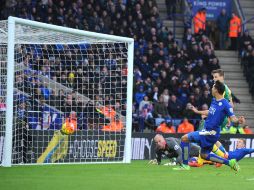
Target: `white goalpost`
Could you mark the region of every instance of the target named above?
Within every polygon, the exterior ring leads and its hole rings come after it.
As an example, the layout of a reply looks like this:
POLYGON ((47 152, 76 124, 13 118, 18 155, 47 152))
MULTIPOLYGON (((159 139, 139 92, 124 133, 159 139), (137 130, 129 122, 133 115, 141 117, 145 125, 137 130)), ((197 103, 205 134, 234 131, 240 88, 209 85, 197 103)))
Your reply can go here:
POLYGON ((32 21, 9 16, 8 21, 0 21, 0 147, 0 165, 6 167, 14 165, 42 164, 91 163, 130 163, 131 159, 132 92, 133 84, 133 62, 134 40, 130 38, 96 33, 32 21))

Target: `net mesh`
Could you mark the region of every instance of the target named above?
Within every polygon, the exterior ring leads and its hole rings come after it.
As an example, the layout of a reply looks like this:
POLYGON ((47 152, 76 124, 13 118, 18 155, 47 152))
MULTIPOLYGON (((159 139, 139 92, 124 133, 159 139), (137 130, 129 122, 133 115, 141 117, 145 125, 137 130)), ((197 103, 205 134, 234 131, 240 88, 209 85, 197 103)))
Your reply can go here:
MULTIPOLYGON (((127 43, 105 40, 77 35, 17 24, 15 28, 15 68, 13 136, 12 164, 43 163, 94 162, 123 161, 125 140, 125 124, 127 93, 127 43)), ((1 84, 6 85, 6 52, 2 54, 5 58, 1 62, 1 84)), ((7 31, 6 22, 0 22, 1 30, 1 36, 5 36, 7 31)), ((4 129, 1 128, 0 136, 4 137, 4 129)), ((0 44, 7 44, 3 37, 0 44)), ((5 101, 5 94, 1 95, 2 101, 5 101)), ((4 114, 0 122, 5 122, 4 114)))
POLYGON ((3 154, 3 149, 5 132, 5 128, 6 116, 5 118, 6 110, 6 88, 7 72, 6 70, 7 48, 6 44, 0 44, 0 83, 0 165, 2 164, 3 154))

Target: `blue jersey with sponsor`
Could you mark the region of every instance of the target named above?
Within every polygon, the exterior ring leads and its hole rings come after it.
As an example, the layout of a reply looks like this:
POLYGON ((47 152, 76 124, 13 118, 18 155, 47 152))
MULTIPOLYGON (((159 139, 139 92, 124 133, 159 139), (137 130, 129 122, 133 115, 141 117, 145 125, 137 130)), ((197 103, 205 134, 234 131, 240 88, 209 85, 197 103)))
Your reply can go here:
POLYGON ((209 131, 213 130, 216 131, 216 136, 219 136, 220 132, 220 126, 223 122, 226 116, 229 117, 233 116, 234 115, 232 107, 226 99, 222 99, 218 101, 214 98, 213 98, 209 109, 209 113, 204 125, 205 130, 209 131))

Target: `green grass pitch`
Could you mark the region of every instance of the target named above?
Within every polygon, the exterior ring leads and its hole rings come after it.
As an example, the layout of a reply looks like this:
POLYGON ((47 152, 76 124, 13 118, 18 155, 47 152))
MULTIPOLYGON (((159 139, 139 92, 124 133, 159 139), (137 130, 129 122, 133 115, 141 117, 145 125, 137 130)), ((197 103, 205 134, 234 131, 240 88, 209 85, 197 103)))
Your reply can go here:
POLYGON ((112 164, 108 165, 104 164, 96 165, 97 164, 87 165, 58 165, 36 166, 16 166, 9 168, 0 167, 0 190, 98 190, 151 190, 182 190, 180 189, 196 190, 200 189, 205 190, 241 190, 254 189, 254 159, 245 159, 240 161, 241 171, 236 174, 233 170, 226 166, 219 168, 207 165, 201 168, 193 168, 189 171, 173 171, 171 166, 165 166, 147 165, 148 161, 134 161, 130 164, 112 164))

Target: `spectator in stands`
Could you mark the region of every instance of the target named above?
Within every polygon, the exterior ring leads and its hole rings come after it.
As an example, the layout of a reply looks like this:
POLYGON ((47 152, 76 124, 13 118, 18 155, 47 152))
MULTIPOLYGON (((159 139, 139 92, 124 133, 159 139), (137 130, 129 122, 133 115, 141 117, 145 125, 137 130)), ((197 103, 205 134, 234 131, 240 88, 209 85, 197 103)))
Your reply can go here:
POLYGON ((238 38, 241 34, 241 19, 234 13, 233 12, 229 23, 229 37, 231 40, 231 44, 230 49, 233 50, 237 50, 237 46, 238 38))
POLYGON ((191 29, 192 28, 188 28, 186 32, 184 33, 183 42, 184 46, 185 45, 187 49, 191 49, 193 35, 191 29))
POLYGON ((168 110, 169 114, 173 117, 171 118, 181 118, 182 116, 183 105, 182 104, 178 99, 176 96, 177 95, 172 94, 168 103, 168 110))
POLYGON ((197 34, 202 30, 203 31, 207 30, 206 29, 206 10, 207 9, 203 8, 199 10, 198 11, 193 18, 194 29, 194 33, 197 34))
POLYGON ((183 105, 184 106, 185 106, 188 100, 188 98, 190 94, 190 89, 188 84, 186 80, 183 80, 181 84, 181 86, 179 86, 178 90, 179 100, 183 105))
POLYGON ((200 101, 202 105, 204 104, 208 105, 209 108, 211 103, 212 98, 211 93, 210 95, 209 90, 205 89, 203 92, 203 94, 201 98, 201 101, 200 101))
POLYGON ((249 31, 247 30, 245 30, 243 34, 240 38, 239 47, 240 52, 242 55, 244 50, 245 51, 247 50, 249 45, 253 45, 253 41, 254 42, 252 38, 249 34, 249 31))
POLYGON ((197 78, 203 75, 201 74, 208 74, 208 70, 206 66, 205 66, 203 61, 202 59, 198 59, 197 64, 194 66, 193 71, 194 76, 197 78))
POLYGON ((22 156, 22 162, 25 163, 27 162, 27 157, 28 143, 31 139, 30 135, 29 137, 28 128, 29 128, 28 123, 28 102, 25 100, 19 100, 20 102, 17 109, 16 117, 17 119, 15 128, 13 136, 17 139, 13 142, 15 142, 17 143, 13 146, 15 147, 17 152, 21 152, 22 156))
POLYGON ((191 132, 195 131, 194 130, 194 128, 193 124, 190 123, 187 118, 184 118, 182 123, 178 126, 177 133, 186 133, 184 134, 191 132))
POLYGON ((242 123, 238 126, 241 128, 241 126, 244 132, 244 134, 253 134, 253 132, 250 128, 246 123, 245 117, 244 116, 240 116, 239 119, 239 121, 242 123))
POLYGON ((159 100, 159 88, 156 86, 154 86, 152 95, 152 99, 155 103, 156 102, 159 100))
POLYGON ((164 103, 163 96, 161 96, 160 95, 159 100, 158 102, 155 102, 154 106, 154 110, 153 115, 155 119, 156 117, 156 125, 157 125, 166 119, 170 118, 170 116, 167 109, 166 105, 164 103))
POLYGON ((60 109, 61 103, 61 97, 59 95, 57 90, 52 90, 51 95, 50 93, 50 98, 49 105, 53 106, 57 109, 60 109))
POLYGON ((163 101, 166 106, 168 105, 168 102, 170 98, 169 91, 168 89, 164 89, 164 90, 161 96, 163 97, 163 101))
MULTIPOLYGON (((205 28, 205 22, 199 22, 200 29, 193 35, 190 28, 185 31, 184 45, 180 47, 171 31, 165 27, 161 26, 161 22, 158 14, 158 9, 155 1, 149 0, 147 1, 141 0, 139 1, 97 1, 89 1, 86 5, 81 1, 70 2, 66 1, 36 1, 31 9, 26 8, 22 9, 16 6, 10 7, 6 10, 23 17, 41 21, 80 29, 133 37, 135 38, 134 79, 134 103, 137 109, 144 96, 148 96, 148 100, 156 104, 161 94, 162 94, 169 111, 173 117, 181 117, 187 114, 186 110, 188 106, 184 107, 188 102, 199 107, 205 103, 209 104, 209 93, 205 92, 209 90, 210 78, 210 71, 220 66, 217 58, 213 52, 213 44, 203 32, 205 28), (170 100, 167 99, 171 93, 170 100)), ((40 74, 77 91, 82 94, 90 98, 91 102, 95 101, 110 102, 113 104, 124 97, 118 94, 124 93, 124 86, 126 83, 127 70, 125 67, 125 74, 121 73, 121 68, 117 68, 116 65, 121 59, 118 54, 118 48, 113 49, 109 47, 102 53, 114 52, 110 55, 105 57, 93 56, 95 50, 95 46, 82 48, 82 47, 60 46, 55 48, 51 45, 44 45, 32 48, 23 45, 20 49, 21 54, 24 58, 24 66, 40 72, 40 74), (103 97, 93 95, 94 93, 99 94, 107 94, 107 96, 103 97), (97 61, 98 59, 105 60, 103 63, 97 61), (82 58, 81 54, 88 54, 82 58), (123 79, 121 84, 119 78, 123 79)), ((50 104, 60 108, 66 113, 72 110, 71 107, 77 107, 79 100, 73 94, 71 98, 66 97, 66 93, 63 89, 59 94, 55 91, 51 91, 48 86, 43 84, 32 74, 27 73, 26 76, 20 76, 15 80, 20 81, 19 88, 23 88, 23 81, 26 81, 24 87, 25 91, 31 95, 36 101, 42 97, 44 102, 47 97, 45 91, 41 92, 41 88, 49 89, 50 104), (59 102, 51 102, 58 99, 59 97, 59 102)), ((252 45, 248 45, 244 54, 246 61, 245 65, 249 82, 254 81, 251 74, 252 62, 252 45)), ((204 11, 200 9, 201 20, 206 18, 204 11)), ((91 109, 90 112, 94 112, 92 102, 86 109, 91 109)), ((120 108, 119 111, 124 113, 126 110, 120 108)), ((247 42, 249 38, 245 36, 247 42)))
POLYGON ((217 57, 216 57, 214 58, 213 59, 211 63, 210 61, 209 70, 209 71, 213 71, 214 70, 220 69, 219 61, 217 57))
POLYGON ((44 85, 40 87, 42 96, 43 96, 44 100, 49 100, 50 96, 51 93, 49 88, 47 84, 45 83, 42 84, 44 85))
POLYGON ((171 133, 176 133, 175 127, 172 125, 172 121, 169 119, 165 121, 164 121, 157 127, 155 131, 158 133, 168 133, 173 134, 171 133))
POLYGON ((184 117, 191 119, 199 119, 199 116, 192 111, 191 108, 192 104, 191 103, 187 103, 185 109, 184 108, 183 113, 184 117))
POLYGON ((174 18, 174 13, 175 15, 176 11, 177 0, 165 0, 165 2, 167 10, 168 18, 170 19, 174 18))
POLYGON ((199 48, 201 51, 209 49, 212 50, 214 50, 213 44, 212 43, 208 38, 207 36, 203 35, 202 36, 201 40, 199 44, 199 48))
POLYGON ((3 126, 5 125, 4 121, 6 110, 6 104, 4 100, 4 98, 0 97, 0 125, 3 126))
POLYGON ((138 106, 140 103, 146 95, 144 91, 144 86, 139 86, 139 90, 140 91, 136 92, 135 96, 135 100, 138 106))
POLYGON ((148 96, 144 96, 143 100, 140 102, 139 107, 139 112, 141 113, 143 111, 144 107, 151 104, 148 98, 148 96))
POLYGON ((221 13, 220 14, 217 19, 217 25, 219 33, 219 47, 222 51, 223 50, 227 47, 225 46, 226 44, 227 36, 229 25, 229 18, 227 14, 226 9, 222 9, 221 13))

